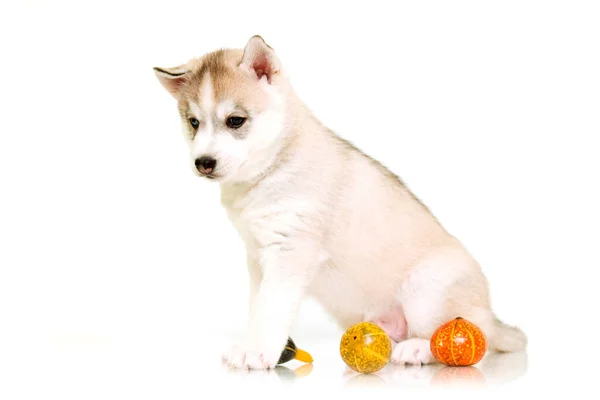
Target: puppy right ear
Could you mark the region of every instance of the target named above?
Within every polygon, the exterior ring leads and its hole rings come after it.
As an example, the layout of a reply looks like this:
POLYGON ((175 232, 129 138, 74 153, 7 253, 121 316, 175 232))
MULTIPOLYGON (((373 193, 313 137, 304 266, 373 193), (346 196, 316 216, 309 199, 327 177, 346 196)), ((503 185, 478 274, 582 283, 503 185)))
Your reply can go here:
POLYGON ((182 87, 186 84, 189 77, 189 72, 191 72, 184 67, 186 66, 179 66, 172 68, 162 68, 154 67, 154 71, 158 79, 161 84, 173 97, 178 98, 182 87))

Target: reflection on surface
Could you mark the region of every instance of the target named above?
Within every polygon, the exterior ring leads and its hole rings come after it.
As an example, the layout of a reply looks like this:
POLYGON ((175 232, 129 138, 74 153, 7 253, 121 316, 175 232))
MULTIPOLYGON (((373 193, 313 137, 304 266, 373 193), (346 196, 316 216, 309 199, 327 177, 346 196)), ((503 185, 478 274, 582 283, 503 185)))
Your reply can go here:
POLYGON ((354 374, 348 374, 348 376, 344 386, 349 387, 375 386, 386 386, 386 381, 382 376, 375 374, 360 374, 356 373, 354 374))
POLYGON ((427 386, 436 387, 471 387, 475 388, 506 384, 519 378, 527 372, 527 355, 524 351, 515 353, 488 353, 479 363, 469 367, 450 367, 438 363, 429 365, 420 366, 389 364, 381 370, 373 374, 360 374, 346 367, 341 360, 335 360, 316 366, 312 364, 299 364, 293 363, 278 366, 274 369, 265 371, 260 370, 231 369, 224 365, 224 373, 229 376, 230 381, 243 381, 261 385, 284 385, 294 384, 300 379, 320 379, 325 376, 330 379, 332 374, 342 379, 344 386, 351 387, 427 386), (335 361, 339 367, 331 366, 335 361), (340 367, 339 372, 334 372, 340 367))
POLYGON ((313 368, 313 364, 305 364, 301 366, 294 369, 291 369, 287 367, 282 365, 278 366, 274 369, 275 373, 283 380, 289 382, 293 381, 298 378, 302 378, 308 376, 312 372, 313 368))
POLYGON ((222 365, 224 371, 232 377, 235 377, 243 379, 250 379, 253 381, 261 380, 268 381, 277 381, 287 383, 292 383, 297 379, 309 376, 313 369, 313 364, 304 364, 294 369, 279 364, 276 368, 269 370, 258 370, 236 369, 230 368, 225 365, 222 365))
POLYGON ((434 386, 445 386, 449 385, 456 386, 484 386, 486 382, 484 374, 477 368, 473 366, 461 367, 444 366, 444 367, 440 369, 431 377, 430 384, 434 386))
POLYGON ((488 353, 478 364, 468 367, 453 367, 440 364, 435 364, 420 366, 406 366, 390 364, 380 371, 371 375, 358 374, 348 368, 344 373, 344 378, 347 386, 364 385, 382 385, 441 386, 464 386, 477 387, 504 384, 523 376, 527 370, 527 352, 517 352, 515 353, 488 353))

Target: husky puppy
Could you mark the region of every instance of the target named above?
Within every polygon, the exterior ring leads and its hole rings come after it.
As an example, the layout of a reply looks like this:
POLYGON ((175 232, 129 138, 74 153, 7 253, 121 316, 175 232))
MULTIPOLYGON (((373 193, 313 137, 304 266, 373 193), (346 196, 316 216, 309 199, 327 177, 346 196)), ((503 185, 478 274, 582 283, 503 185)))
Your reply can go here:
POLYGON ((527 339, 522 331, 498 320, 491 308, 487 281, 479 265, 456 238, 449 234, 430 212, 392 172, 323 125, 296 94, 276 53, 260 36, 253 36, 243 49, 221 49, 172 68, 153 68, 160 83, 176 100, 184 134, 190 149, 190 167, 200 177, 220 184, 222 204, 245 245, 250 285, 250 306, 249 323, 243 339, 224 354, 225 361, 233 368, 267 369, 275 366, 288 337, 301 301, 306 295, 315 298, 344 330, 360 321, 370 321, 384 328, 394 342, 392 361, 404 364, 425 364, 435 362, 429 347, 430 336, 442 324, 460 315, 478 325, 487 335, 490 351, 511 352, 524 349, 527 339))

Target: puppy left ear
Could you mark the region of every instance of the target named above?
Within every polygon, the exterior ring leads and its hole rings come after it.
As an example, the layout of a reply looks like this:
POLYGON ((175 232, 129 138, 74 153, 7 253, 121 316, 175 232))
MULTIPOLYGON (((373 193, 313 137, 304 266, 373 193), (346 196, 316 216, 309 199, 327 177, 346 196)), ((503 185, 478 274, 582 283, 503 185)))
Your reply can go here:
POLYGON ((264 75, 268 82, 272 84, 272 80, 280 71, 281 67, 280 62, 273 49, 265 43, 262 37, 256 35, 250 38, 245 48, 242 63, 243 65, 256 74, 256 77, 260 80, 264 75))
POLYGON ((182 87, 187 83, 189 72, 183 65, 178 67, 170 68, 162 68, 154 67, 154 71, 158 79, 161 84, 173 97, 178 98, 182 87))

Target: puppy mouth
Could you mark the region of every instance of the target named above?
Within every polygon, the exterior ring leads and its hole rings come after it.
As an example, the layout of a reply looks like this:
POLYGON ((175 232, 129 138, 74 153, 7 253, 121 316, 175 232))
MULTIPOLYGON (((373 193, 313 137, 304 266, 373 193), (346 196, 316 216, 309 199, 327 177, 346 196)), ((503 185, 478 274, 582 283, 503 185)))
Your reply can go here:
POLYGON ((200 173, 199 176, 210 180, 216 180, 220 178, 220 176, 215 174, 209 173, 200 173))

